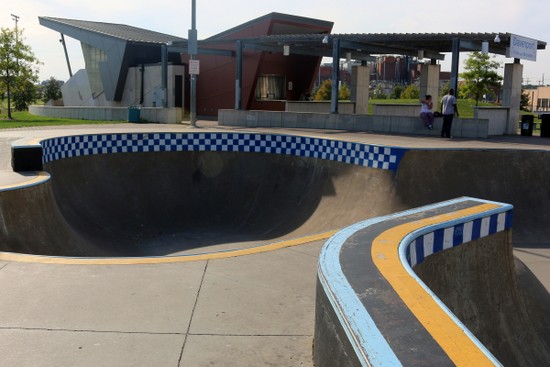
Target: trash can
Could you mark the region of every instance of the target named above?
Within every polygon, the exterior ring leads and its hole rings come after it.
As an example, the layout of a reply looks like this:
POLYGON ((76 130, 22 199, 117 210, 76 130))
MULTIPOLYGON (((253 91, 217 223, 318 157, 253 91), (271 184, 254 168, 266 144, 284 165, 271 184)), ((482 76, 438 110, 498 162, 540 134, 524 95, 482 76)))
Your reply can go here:
POLYGON ((540 135, 542 137, 550 137, 550 114, 544 114, 542 115, 541 116, 540 135))
POLYGON ((140 108, 137 106, 132 106, 128 107, 128 122, 140 122, 140 108))
POLYGON ((533 115, 522 115, 521 126, 520 125, 521 131, 521 135, 524 136, 532 136, 533 133, 534 117, 533 115))

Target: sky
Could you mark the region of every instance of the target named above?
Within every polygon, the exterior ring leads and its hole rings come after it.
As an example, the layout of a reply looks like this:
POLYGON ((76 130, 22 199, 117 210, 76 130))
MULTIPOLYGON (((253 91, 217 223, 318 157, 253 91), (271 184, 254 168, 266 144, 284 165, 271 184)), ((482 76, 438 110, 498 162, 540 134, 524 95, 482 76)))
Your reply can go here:
MULTIPOLYGON (((550 18, 550 8, 547 0, 501 0, 497 2, 484 0, 413 2, 409 0, 385 0, 381 1, 347 0, 340 2, 325 0, 281 0, 275 1, 255 0, 196 0, 196 26, 199 41, 246 22, 273 12, 283 13, 334 22, 332 33, 465 33, 492 32, 511 33, 549 43, 546 50, 538 51, 537 61, 522 60, 524 83, 537 84, 550 84, 550 29, 547 25, 550 18)), ((42 16, 124 24, 186 38, 191 27, 191 1, 161 0, 150 1, 106 0, 81 1, 67 0, 0 0, 3 11, 0 15, 0 28, 14 28, 15 24, 12 14, 19 17, 18 26, 22 30, 25 41, 42 64, 39 71, 40 80, 46 80, 51 77, 65 81, 69 78, 65 57, 58 33, 39 24, 38 17, 42 16)), ((79 42, 66 36, 66 42, 73 73, 85 67, 79 42)), ((450 71, 450 54, 442 64, 442 71, 450 71)), ((498 57, 498 61, 505 63, 513 62, 513 59, 498 57)), ((467 56, 463 52, 461 56, 461 67, 467 56)))

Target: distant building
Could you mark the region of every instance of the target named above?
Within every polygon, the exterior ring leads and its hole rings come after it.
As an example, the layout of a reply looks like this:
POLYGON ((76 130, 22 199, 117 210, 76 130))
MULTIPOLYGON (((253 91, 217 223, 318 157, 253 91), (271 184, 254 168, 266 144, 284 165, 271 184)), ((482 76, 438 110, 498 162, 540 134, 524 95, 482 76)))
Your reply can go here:
POLYGON ((524 94, 528 95, 529 99, 529 107, 532 112, 546 112, 550 111, 550 86, 539 86, 533 89, 524 90, 524 94))

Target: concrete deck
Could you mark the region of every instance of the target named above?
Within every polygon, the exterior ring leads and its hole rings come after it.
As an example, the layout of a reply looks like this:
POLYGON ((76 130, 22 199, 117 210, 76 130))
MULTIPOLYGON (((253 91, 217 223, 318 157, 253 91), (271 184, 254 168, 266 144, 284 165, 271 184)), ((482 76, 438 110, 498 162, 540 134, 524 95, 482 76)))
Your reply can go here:
MULTIPOLYGON (((302 245, 231 258, 167 264, 103 265, 51 264, 0 260, 0 342, 1 366, 280 366, 313 366, 312 355, 316 275, 318 256, 323 240, 302 245)), ((258 129, 253 132, 271 132, 317 136, 391 146, 457 149, 468 148, 550 150, 550 140, 536 137, 505 137, 486 140, 472 140, 380 135, 336 131, 258 129)), ((247 131, 239 128, 219 127, 214 122, 198 121, 199 127, 143 124, 102 125, 57 128, 0 130, 0 188, 26 182, 32 177, 12 172, 10 164, 10 144, 20 139, 32 139, 70 134, 146 131, 247 131)), ((550 290, 550 244, 515 248, 515 255, 526 263, 543 284, 550 290)))

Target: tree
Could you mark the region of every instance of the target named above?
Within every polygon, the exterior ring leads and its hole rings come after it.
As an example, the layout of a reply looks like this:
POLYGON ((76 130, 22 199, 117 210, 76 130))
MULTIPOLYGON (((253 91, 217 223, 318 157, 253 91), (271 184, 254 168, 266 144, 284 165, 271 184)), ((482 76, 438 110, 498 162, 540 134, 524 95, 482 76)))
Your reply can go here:
POLYGON ((328 79, 324 80, 315 94, 314 99, 316 101, 330 100, 331 98, 332 86, 332 80, 328 79))
POLYGON ((439 96, 442 97, 443 97, 445 94, 446 96, 451 88, 451 84, 449 80, 448 82, 444 83, 444 84, 440 89, 439 96))
POLYGON ((459 75, 464 79, 464 85, 460 89, 459 94, 464 98, 474 98, 477 106, 480 99, 482 99, 483 95, 491 92, 491 88, 494 87, 500 86, 500 82, 503 80, 502 76, 498 75, 496 71, 500 66, 500 63, 487 54, 486 54, 477 51, 472 53, 468 59, 465 62, 464 69, 467 70, 459 75))
POLYGON ((38 80, 38 67, 39 63, 32 52, 29 46, 25 45, 22 35, 22 30, 12 30, 5 28, 0 28, 0 90, 6 94, 8 102, 8 118, 12 120, 11 109, 11 102, 12 94, 20 96, 19 103, 29 96, 29 83, 36 84, 38 80))
POLYGON ((387 93, 386 95, 384 87, 382 84, 378 84, 372 91, 371 96, 372 99, 386 99, 387 97, 387 93))
POLYGON ((15 89, 13 93, 13 101, 15 110, 20 111, 27 110, 29 105, 33 102, 38 98, 38 88, 33 82, 29 80, 25 80, 20 83, 15 89))
MULTIPOLYGON (((331 100, 332 94, 332 79, 328 79, 323 81, 323 82, 316 92, 314 98, 315 101, 322 101, 331 100)), ((351 93, 348 86, 344 83, 342 83, 339 89, 338 96, 340 100, 349 100, 351 93)))
POLYGON ((410 84, 405 88, 401 94, 401 98, 404 99, 419 99, 420 95, 420 91, 419 87, 413 84, 410 84))
POLYGON ((341 83, 339 90, 338 96, 339 100, 349 100, 351 97, 351 91, 349 87, 348 87, 346 83, 341 83))
POLYGON ((58 100, 62 98, 61 87, 63 82, 55 79, 54 77, 49 77, 51 78, 43 83, 42 96, 42 100, 45 104, 50 100, 58 100))
POLYGON ((401 95, 404 90, 403 86, 399 85, 396 85, 393 89, 388 97, 390 99, 400 99, 401 97, 401 95))
POLYGON ((530 101, 530 99, 529 94, 522 91, 520 103, 520 110, 523 111, 529 111, 530 101))

